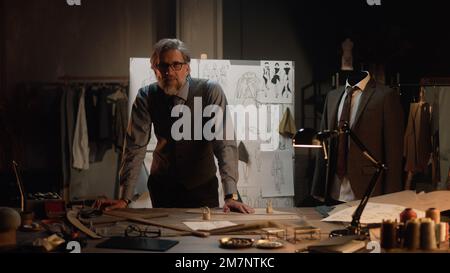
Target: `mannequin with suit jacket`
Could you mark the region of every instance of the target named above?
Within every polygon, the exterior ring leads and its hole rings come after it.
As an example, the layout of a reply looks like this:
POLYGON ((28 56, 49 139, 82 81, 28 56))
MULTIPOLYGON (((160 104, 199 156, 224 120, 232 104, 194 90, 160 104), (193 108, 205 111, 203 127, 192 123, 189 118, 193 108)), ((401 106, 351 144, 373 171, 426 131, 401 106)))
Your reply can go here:
MULTIPOLYGON (((329 92, 326 98, 320 127, 319 131, 328 130, 335 130, 339 127, 338 123, 343 107, 347 88, 355 88, 351 98, 351 105, 349 125, 352 131, 373 154, 378 159, 384 162, 388 168, 384 176, 380 177, 372 195, 380 195, 400 191, 402 187, 402 158, 403 136, 403 113, 398 93, 394 90, 383 85, 376 83, 368 71, 355 71, 348 76, 345 86, 329 92)), ((337 153, 338 143, 337 139, 328 140, 329 155, 326 161, 322 150, 317 153, 316 163, 311 192, 312 196, 331 205, 337 203, 361 199, 375 170, 351 139, 348 139, 347 165, 345 177, 340 178, 336 175, 338 158, 337 153)))

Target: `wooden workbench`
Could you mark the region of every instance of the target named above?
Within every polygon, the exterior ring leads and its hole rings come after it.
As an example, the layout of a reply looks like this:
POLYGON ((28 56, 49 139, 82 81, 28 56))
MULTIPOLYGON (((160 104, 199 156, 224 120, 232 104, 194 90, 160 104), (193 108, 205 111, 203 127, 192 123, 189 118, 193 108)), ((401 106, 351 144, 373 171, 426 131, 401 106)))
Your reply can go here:
MULTIPOLYGON (((160 237, 162 238, 179 241, 179 243, 167 251, 169 253, 269 253, 293 253, 298 249, 303 249, 310 244, 318 242, 318 240, 308 240, 298 241, 294 245, 293 240, 284 241, 286 246, 276 249, 259 249, 255 247, 235 250, 225 249, 219 247, 219 239, 223 237, 243 237, 247 238, 260 239, 262 235, 235 234, 231 235, 212 235, 206 238, 190 236, 168 237, 160 237)), ((290 208, 280 209, 278 208, 275 210, 296 213, 302 220, 276 220, 277 224, 286 225, 288 232, 288 238, 293 238, 293 230, 290 230, 290 227, 297 225, 304 219, 313 226, 320 228, 321 232, 321 238, 326 239, 331 230, 344 227, 344 225, 321 222, 322 216, 313 208, 290 208)), ((182 222, 188 220, 192 221, 197 218, 201 221, 201 215, 187 213, 188 209, 144 209, 148 212, 167 213, 169 217, 155 218, 151 221, 159 221, 160 223, 174 225, 187 228, 182 222)), ((98 240, 89 239, 87 248, 83 248, 83 253, 97 253, 132 252, 142 253, 142 251, 137 251, 113 249, 96 248, 95 246, 106 239, 96 239, 98 240)), ((236 221, 234 216, 232 222, 239 224, 252 222, 247 220, 236 221)), ((270 215, 268 215, 266 220, 270 221, 270 215)), ((168 232, 174 234, 170 231, 165 229, 162 231, 168 232)), ((245 214, 241 218, 246 219, 245 214)), ((139 212, 138 209, 133 212, 139 212)), ((214 214, 212 219, 214 221, 214 214)))

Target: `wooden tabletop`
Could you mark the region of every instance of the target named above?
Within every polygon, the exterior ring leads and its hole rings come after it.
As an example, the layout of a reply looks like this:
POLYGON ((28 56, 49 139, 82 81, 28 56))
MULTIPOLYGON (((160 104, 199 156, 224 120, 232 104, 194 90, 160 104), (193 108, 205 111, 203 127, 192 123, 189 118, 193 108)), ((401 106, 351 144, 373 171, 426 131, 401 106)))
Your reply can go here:
MULTIPOLYGON (((320 241, 316 239, 305 239, 294 241, 294 227, 305 226, 305 221, 312 226, 318 227, 321 233, 320 238, 324 239, 328 237, 329 232, 334 229, 339 229, 344 225, 321 222, 322 216, 313 208, 276 208, 273 210, 294 213, 299 217, 295 220, 278 220, 277 215, 265 215, 266 221, 271 223, 275 222, 277 226, 285 228, 287 232, 286 238, 280 238, 284 245, 284 247, 276 249, 260 249, 255 247, 242 249, 225 249, 220 247, 219 240, 224 237, 235 237, 244 238, 261 239, 263 235, 262 231, 245 231, 240 234, 237 232, 233 234, 221 235, 212 235, 206 238, 202 238, 193 236, 174 236, 177 232, 166 229, 162 229, 163 239, 175 240, 180 242, 166 252, 172 253, 294 253, 298 250, 305 249, 308 245, 320 241), (164 237, 165 234, 171 237, 164 237)), ((152 221, 158 221, 159 223, 177 226, 181 228, 188 228, 182 223, 185 221, 202 221, 201 214, 190 213, 188 209, 127 209, 128 212, 135 214, 164 213, 168 214, 168 217, 153 218, 152 221)), ((107 239, 89 239, 87 248, 83 248, 83 253, 88 253, 143 252, 128 250, 98 248, 95 246, 107 239)), ((248 220, 254 216, 251 216, 231 214, 232 222, 238 224, 244 223, 261 222, 261 220, 248 220), (242 220, 236 220, 240 218, 241 216, 242 220)), ((220 215, 219 220, 226 220, 226 216, 220 215)), ((132 223, 121 223, 122 227, 132 223)), ((211 221, 215 221, 215 216, 213 213, 211 221)), ((105 226, 105 231, 109 228, 105 226)))

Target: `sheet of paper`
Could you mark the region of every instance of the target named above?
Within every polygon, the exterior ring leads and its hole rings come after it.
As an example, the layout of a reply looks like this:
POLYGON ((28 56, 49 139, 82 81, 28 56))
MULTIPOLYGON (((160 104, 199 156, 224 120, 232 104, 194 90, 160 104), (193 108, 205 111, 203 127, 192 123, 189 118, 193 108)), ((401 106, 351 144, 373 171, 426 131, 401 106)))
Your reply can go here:
MULTIPOLYGON (((401 212, 406 208, 398 205, 375 203, 368 203, 365 208, 361 217, 360 222, 363 224, 382 223, 383 220, 399 220, 399 216, 401 212)), ((327 222, 352 222, 352 216, 357 207, 358 206, 353 206, 337 212, 322 220, 322 221, 327 222)), ((415 209, 414 209, 419 219, 425 216, 425 212, 415 209)))
POLYGON ((182 222, 191 229, 194 230, 205 230, 207 231, 215 229, 220 228, 228 227, 238 225, 234 223, 229 221, 205 221, 201 222, 182 222))
POLYGON ((426 193, 419 195, 417 195, 417 201, 418 205, 414 207, 416 207, 419 209, 426 210, 430 208, 436 208, 442 211, 449 210, 450 208, 450 191, 443 190, 441 191, 437 191, 426 193))
MULTIPOLYGON (((415 208, 419 210, 425 211, 430 208, 436 208, 442 211, 450 209, 450 191, 444 191, 435 191, 427 193, 423 192, 417 193, 417 195, 415 191, 404 191, 373 197, 370 198, 371 203, 381 203, 397 205, 405 207, 415 208)), ((359 200, 342 204, 335 207, 330 213, 331 215, 339 211, 352 206, 357 206, 360 202, 359 200)))
POLYGON ((262 196, 265 197, 290 196, 294 196, 293 169, 293 154, 291 150, 284 150, 286 151, 267 152, 261 153, 262 167, 258 177, 262 184, 262 196))

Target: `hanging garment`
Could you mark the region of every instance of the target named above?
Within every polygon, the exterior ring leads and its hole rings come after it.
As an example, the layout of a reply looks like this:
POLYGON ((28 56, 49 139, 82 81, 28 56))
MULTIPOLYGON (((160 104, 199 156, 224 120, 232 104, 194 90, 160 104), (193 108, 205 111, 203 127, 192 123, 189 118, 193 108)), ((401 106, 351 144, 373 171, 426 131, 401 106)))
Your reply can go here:
POLYGON ((437 184, 441 181, 440 176, 440 167, 439 152, 440 154, 439 147, 439 94, 440 88, 432 87, 428 87, 430 88, 426 88, 424 93, 425 99, 430 105, 431 111, 431 124, 432 146, 432 177, 433 187, 436 188, 437 184))
POLYGON ((124 139, 126 132, 128 121, 128 98, 125 93, 125 91, 120 88, 113 94, 108 96, 108 102, 111 102, 113 105, 113 126, 112 124, 113 132, 113 136, 114 144, 118 152, 122 153, 122 148, 124 143, 124 139))
POLYGON ((70 200, 70 184, 72 176, 73 156, 73 140, 75 128, 78 109, 80 91, 79 93, 75 88, 71 88, 68 86, 64 86, 61 91, 62 94, 60 108, 61 113, 60 118, 61 154, 61 160, 62 172, 64 187, 64 200, 70 200))
POLYGON ((86 114, 89 138, 90 158, 90 162, 101 162, 106 152, 107 151, 112 148, 113 139, 112 124, 112 104, 107 102, 107 97, 116 91, 106 87, 97 88, 99 87, 91 87, 86 90, 86 95, 85 99, 86 105, 86 114))
POLYGON ((450 127, 448 119, 450 116, 450 87, 440 87, 439 100, 439 147, 440 155, 439 153, 440 165, 441 171, 440 169, 441 184, 439 185, 439 189, 447 189, 449 185, 446 185, 446 178, 448 174, 448 170, 450 169, 450 127))
POLYGON ((295 135, 296 131, 295 121, 294 120, 290 112, 290 110, 288 107, 283 116, 279 126, 279 133, 283 136, 290 138, 291 138, 295 135))
POLYGON ((417 172, 425 172, 425 171, 430 160, 431 151, 431 128, 430 105, 424 102, 420 102, 418 103, 411 103, 407 126, 404 137, 404 156, 406 160, 405 167, 405 171, 416 173, 417 172))
POLYGON ((84 87, 81 91, 79 102, 78 111, 73 142, 73 149, 72 147, 73 155, 73 168, 80 170, 85 170, 89 169, 89 147, 87 123, 86 119, 85 102, 85 90, 84 87))
POLYGON ((432 105, 432 124, 434 139, 440 143, 432 145, 439 150, 438 161, 435 165, 440 167, 439 177, 438 181, 441 182, 437 189, 446 189, 447 187, 446 182, 445 182, 450 165, 450 127, 448 123, 448 118, 450 115, 450 87, 431 87, 426 89, 425 96, 426 100, 432 105))

